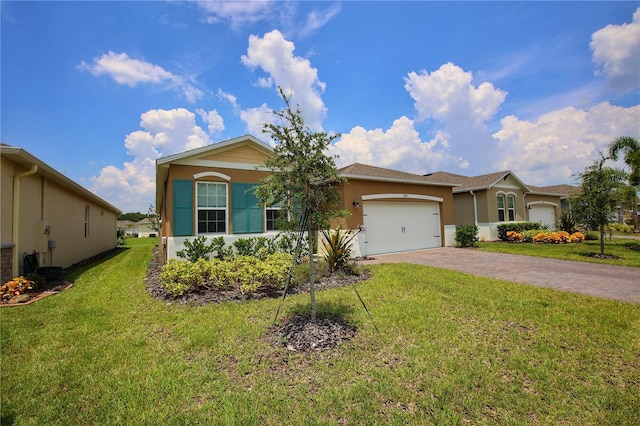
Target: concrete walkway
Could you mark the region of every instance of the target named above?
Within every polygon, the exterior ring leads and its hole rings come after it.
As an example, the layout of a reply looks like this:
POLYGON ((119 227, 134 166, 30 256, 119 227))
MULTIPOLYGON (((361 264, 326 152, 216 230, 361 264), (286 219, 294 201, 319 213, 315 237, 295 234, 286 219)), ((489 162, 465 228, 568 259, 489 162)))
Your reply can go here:
POLYGON ((486 252, 470 249, 448 248, 431 249, 372 256, 376 259, 366 262, 370 264, 381 263, 397 263, 402 262, 420 264, 463 272, 474 275, 499 279, 583 294, 598 297, 640 304, 640 268, 543 258, 519 255, 486 252))

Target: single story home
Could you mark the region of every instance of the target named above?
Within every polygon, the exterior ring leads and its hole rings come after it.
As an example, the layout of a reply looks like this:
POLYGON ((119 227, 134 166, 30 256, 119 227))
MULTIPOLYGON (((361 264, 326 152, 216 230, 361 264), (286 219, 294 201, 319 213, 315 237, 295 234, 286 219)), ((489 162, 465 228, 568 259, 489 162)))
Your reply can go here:
POLYGON ((117 228, 123 231, 125 236, 129 237, 140 238, 154 238, 158 236, 157 225, 152 221, 148 219, 143 219, 137 222, 129 220, 117 220, 117 228))
MULTIPOLYGON (((165 157, 156 160, 156 206, 160 219, 160 234, 164 260, 176 257, 176 252, 184 248, 184 241, 202 235, 209 237, 223 236, 228 245, 240 238, 277 234, 278 207, 260 205, 252 190, 270 171, 262 166, 266 160, 274 155, 273 149, 253 136, 246 135, 240 137, 165 157)), ((348 180, 341 188, 344 208, 352 213, 344 225, 351 230, 362 226, 366 228, 355 243, 356 255, 367 255, 398 251, 453 245, 455 235, 452 188, 458 185, 429 177, 359 164, 354 164, 339 170, 339 174, 348 180)))
POLYGON ((501 171, 494 173, 476 176, 466 176, 445 172, 437 172, 426 175, 435 178, 459 185, 453 188, 454 208, 454 222, 456 226, 475 224, 479 229, 479 238, 489 240, 496 240, 498 236, 497 226, 504 222, 521 221, 538 222, 553 229, 562 211, 569 207, 569 199, 579 189, 568 185, 538 187, 526 184, 511 171, 501 171))
POLYGON ((24 273, 23 259, 25 255, 36 255, 39 266, 51 266, 66 267, 116 247, 116 220, 121 211, 21 148, 0 144, 1 168, 1 224, 0 231, 2 283, 24 273))

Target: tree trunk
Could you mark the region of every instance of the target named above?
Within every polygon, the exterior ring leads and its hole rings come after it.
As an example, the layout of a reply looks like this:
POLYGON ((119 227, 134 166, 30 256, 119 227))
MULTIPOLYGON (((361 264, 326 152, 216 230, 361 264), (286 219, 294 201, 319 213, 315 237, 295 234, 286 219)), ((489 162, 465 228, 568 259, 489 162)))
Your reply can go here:
POLYGON ((600 255, 604 255, 604 246, 605 232, 604 228, 605 228, 603 224, 602 223, 599 227, 600 233, 600 255))
POLYGON ((316 311, 315 288, 314 278, 315 272, 315 264, 313 260, 314 255, 313 248, 313 244, 312 231, 313 227, 311 219, 308 222, 308 231, 309 254, 309 269, 310 290, 311 306, 311 317, 312 321, 316 321, 316 311))

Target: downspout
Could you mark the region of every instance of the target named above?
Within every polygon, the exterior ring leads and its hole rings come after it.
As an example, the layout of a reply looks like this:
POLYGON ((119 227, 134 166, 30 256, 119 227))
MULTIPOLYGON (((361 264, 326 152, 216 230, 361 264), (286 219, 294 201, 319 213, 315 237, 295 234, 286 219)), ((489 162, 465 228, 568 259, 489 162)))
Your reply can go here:
POLYGON ((530 221, 530 217, 529 210, 526 205, 525 197, 527 196, 527 193, 524 193, 523 196, 523 205, 524 211, 526 214, 525 221, 529 222, 530 221))
POLYGON ((478 226, 478 220, 477 203, 476 194, 471 189, 470 194, 472 195, 473 199, 474 217, 474 225, 477 226, 478 226))
POLYGON ((38 170, 38 166, 34 164, 29 170, 18 174, 14 176, 13 187, 13 211, 12 226, 13 224, 12 233, 13 250, 12 261, 12 277, 18 276, 19 270, 19 240, 18 242, 19 234, 20 202, 20 180, 24 177, 30 176, 36 174, 38 170))

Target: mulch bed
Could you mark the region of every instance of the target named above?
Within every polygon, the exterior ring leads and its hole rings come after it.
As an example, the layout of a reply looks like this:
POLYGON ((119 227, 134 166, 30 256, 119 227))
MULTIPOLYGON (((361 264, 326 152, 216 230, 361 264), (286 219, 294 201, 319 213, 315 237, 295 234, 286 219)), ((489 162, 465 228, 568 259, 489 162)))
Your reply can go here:
MULTIPOLYGON (((291 317, 283 318, 279 324, 268 330, 264 337, 268 342, 285 348, 289 351, 306 353, 317 352, 335 348, 355 335, 356 327, 338 317, 324 317, 318 316, 314 322, 308 314, 298 314, 291 317)), ((203 288, 197 292, 192 292, 176 298, 160 285, 161 266, 156 247, 153 258, 148 267, 146 281, 147 291, 154 297, 169 303, 204 305, 209 303, 236 302, 266 298, 277 298, 282 297, 282 292, 257 292, 244 295, 239 288, 230 286, 224 289, 211 289, 203 288)), ((320 290, 345 286, 365 280, 371 277, 370 272, 366 271, 360 275, 333 274, 323 278, 315 284, 316 290, 320 290)), ((287 294, 305 293, 309 291, 309 283, 294 287, 288 290, 287 294)))

